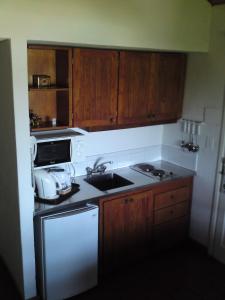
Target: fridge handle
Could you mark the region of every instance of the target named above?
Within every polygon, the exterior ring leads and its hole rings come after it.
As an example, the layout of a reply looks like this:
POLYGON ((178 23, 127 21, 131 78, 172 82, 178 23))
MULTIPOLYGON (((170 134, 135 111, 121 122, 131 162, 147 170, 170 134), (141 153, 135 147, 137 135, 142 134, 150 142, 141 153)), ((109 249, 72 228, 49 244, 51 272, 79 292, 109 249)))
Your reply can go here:
POLYGON ((98 206, 97 205, 89 204, 85 204, 84 206, 69 210, 45 216, 41 216, 41 218, 42 220, 47 219, 62 218, 73 215, 81 213, 98 208, 98 206))

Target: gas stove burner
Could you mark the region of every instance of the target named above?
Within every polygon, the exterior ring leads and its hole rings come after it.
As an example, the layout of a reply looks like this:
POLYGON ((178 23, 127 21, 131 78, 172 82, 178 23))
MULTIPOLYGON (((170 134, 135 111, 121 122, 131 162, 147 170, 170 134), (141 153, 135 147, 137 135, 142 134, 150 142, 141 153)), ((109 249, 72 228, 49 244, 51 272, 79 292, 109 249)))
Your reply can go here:
POLYGON ((155 169, 150 173, 154 176, 156 176, 161 178, 165 175, 165 171, 163 170, 157 169, 155 169))
POLYGON ((154 166, 153 166, 149 164, 141 163, 143 164, 138 164, 137 167, 141 170, 145 172, 151 172, 155 169, 154 166))

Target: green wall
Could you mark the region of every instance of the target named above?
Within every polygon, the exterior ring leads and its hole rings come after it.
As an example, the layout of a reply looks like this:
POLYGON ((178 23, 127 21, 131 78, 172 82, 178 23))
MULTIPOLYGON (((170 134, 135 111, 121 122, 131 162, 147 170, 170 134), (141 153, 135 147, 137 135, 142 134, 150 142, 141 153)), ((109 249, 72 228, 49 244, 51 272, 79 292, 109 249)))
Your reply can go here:
POLYGON ((211 7, 206 0, 91 0, 0 0, 0 37, 12 38, 16 36, 20 36, 30 40, 50 41, 81 44, 123 47, 176 50, 187 51, 207 51, 208 47, 211 7))
MULTIPOLYGON (((0 39, 10 39, 12 67, 13 95, 12 111, 14 111, 14 118, 11 125, 15 128, 15 138, 17 165, 14 170, 18 181, 18 198, 13 198, 9 200, 19 202, 18 212, 20 220, 21 257, 18 258, 17 265, 22 267, 16 272, 22 274, 21 278, 16 277, 16 273, 11 270, 19 288, 25 299, 36 296, 34 249, 33 238, 33 215, 34 207, 30 173, 29 130, 27 77, 27 41, 61 43, 76 45, 84 45, 147 49, 154 49, 195 52, 208 52, 211 13, 212 9, 206 0, 68 0, 0 0, 0 39)), ((11 110, 1 106, 5 113, 9 115, 11 110)))

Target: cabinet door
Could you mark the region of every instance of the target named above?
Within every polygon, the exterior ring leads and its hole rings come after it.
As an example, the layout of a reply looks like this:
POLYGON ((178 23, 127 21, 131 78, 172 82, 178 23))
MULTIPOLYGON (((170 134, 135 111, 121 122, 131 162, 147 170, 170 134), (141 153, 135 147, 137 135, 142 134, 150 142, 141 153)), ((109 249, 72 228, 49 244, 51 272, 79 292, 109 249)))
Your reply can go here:
POLYGON ((102 253, 102 257, 99 258, 102 263, 104 273, 107 269, 109 271, 113 269, 120 264, 120 262, 125 254, 126 250, 125 229, 125 223, 126 225, 125 216, 125 198, 119 198, 117 199, 109 200, 104 203, 102 208, 101 215, 103 216, 102 223, 103 235, 101 238, 102 253))
POLYGON ((156 121, 165 121, 176 120, 181 117, 182 109, 184 86, 185 73, 186 65, 186 54, 164 53, 160 53, 157 58, 158 62, 158 70, 155 85, 157 96, 157 108, 155 112, 155 117, 156 121))
POLYGON ((119 81, 118 116, 118 124, 132 124, 143 125, 151 123, 151 114, 155 109, 155 98, 156 98, 154 85, 153 84, 155 74, 156 62, 154 53, 150 53, 129 51, 121 51, 120 54, 119 81))
POLYGON ((74 49, 73 80, 73 100, 74 122, 74 126, 89 127, 111 125, 115 124, 117 120, 117 96, 118 74, 118 51, 86 49, 74 49))
POLYGON ((149 226, 152 221, 152 198, 150 193, 139 193, 134 195, 108 200, 103 200, 101 207, 102 237, 101 235, 102 260, 104 272, 113 270, 114 269, 141 256, 141 250, 146 244, 148 236, 148 232, 149 226))

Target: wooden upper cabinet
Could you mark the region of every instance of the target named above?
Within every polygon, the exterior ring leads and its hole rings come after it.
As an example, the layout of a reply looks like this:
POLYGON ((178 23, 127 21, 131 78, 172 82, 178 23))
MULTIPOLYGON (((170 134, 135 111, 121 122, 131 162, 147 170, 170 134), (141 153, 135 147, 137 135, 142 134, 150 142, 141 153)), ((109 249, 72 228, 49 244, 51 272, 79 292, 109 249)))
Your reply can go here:
POLYGON ((155 81, 156 97, 157 107, 155 113, 155 117, 157 121, 165 121, 176 120, 180 118, 182 113, 182 109, 184 88, 184 84, 186 65, 186 55, 178 53, 159 53, 156 58, 158 67, 156 74, 155 81))
POLYGON ((147 52, 121 51, 120 54, 119 79, 118 113, 118 124, 133 124, 142 125, 175 121, 181 116, 183 95, 186 60, 185 54, 148 52, 147 52))
POLYGON ((118 75, 118 51, 87 49, 74 49, 73 54, 74 61, 73 68, 73 100, 74 122, 74 126, 87 127, 91 127, 106 126, 116 124, 117 120, 117 97, 118 75))
POLYGON ((41 119, 39 124, 33 125, 31 130, 59 129, 69 127, 79 127, 93 130, 130 127, 174 122, 181 117, 186 61, 186 54, 174 53, 130 51, 76 48, 34 45, 28 45, 28 73, 29 95, 29 107, 31 111, 31 119, 36 115, 41 119), (50 79, 51 85, 44 87, 37 87, 33 81, 34 75, 47 75, 50 79), (57 125, 52 125, 55 118, 57 125))
POLYGON ((153 85, 154 80, 156 65, 155 54, 148 52, 120 51, 119 81, 118 110, 118 124, 148 124, 150 121, 152 113, 156 109, 155 104, 156 95, 155 92, 154 83, 153 85))

